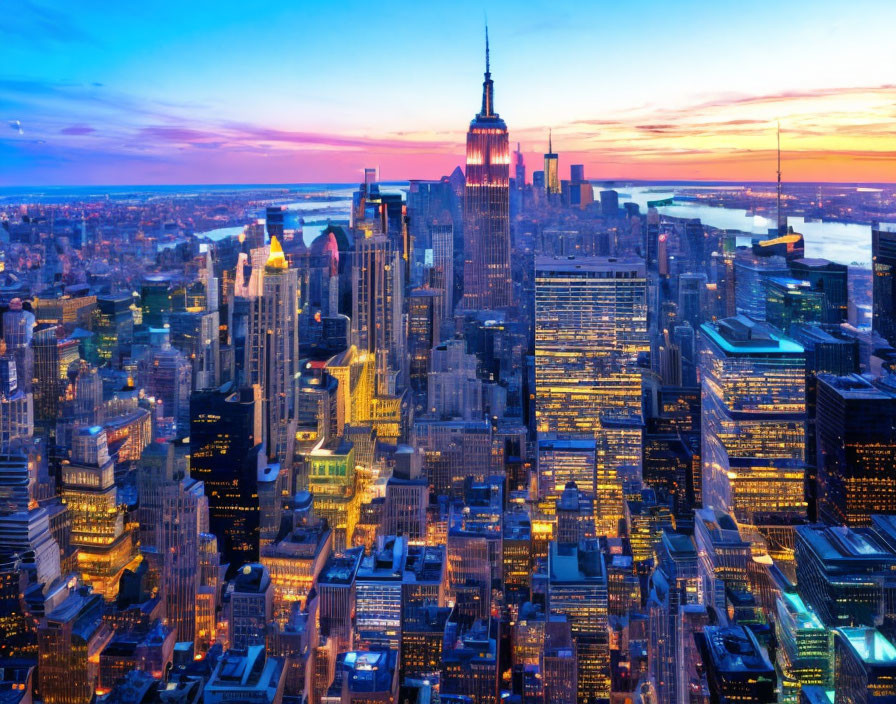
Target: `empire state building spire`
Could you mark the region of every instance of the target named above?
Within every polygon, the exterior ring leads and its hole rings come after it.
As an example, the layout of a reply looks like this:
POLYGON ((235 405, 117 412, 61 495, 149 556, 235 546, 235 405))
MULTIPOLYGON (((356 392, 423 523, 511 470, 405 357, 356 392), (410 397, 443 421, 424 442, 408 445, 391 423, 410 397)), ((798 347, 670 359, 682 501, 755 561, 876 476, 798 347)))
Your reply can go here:
POLYGON ((498 310, 513 305, 513 289, 510 262, 509 193, 510 152, 507 126, 494 109, 487 24, 486 26, 486 60, 481 111, 472 120, 467 134, 464 203, 464 250, 463 307, 467 310, 498 310))
POLYGON ((493 82, 491 78, 490 69, 488 29, 486 24, 485 31, 485 53, 486 65, 484 77, 483 88, 482 106, 479 117, 495 117, 493 98, 493 82))

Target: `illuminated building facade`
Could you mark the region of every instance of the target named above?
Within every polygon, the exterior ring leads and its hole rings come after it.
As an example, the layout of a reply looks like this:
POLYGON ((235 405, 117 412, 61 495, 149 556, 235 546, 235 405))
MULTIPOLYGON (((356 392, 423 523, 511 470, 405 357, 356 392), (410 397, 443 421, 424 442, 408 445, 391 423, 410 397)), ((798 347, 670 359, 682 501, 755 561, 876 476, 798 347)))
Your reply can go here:
POLYGON ((493 310, 512 305, 512 283, 510 265, 510 248, 509 184, 510 154, 507 126, 494 110, 494 92, 489 63, 488 40, 486 35, 486 67, 481 110, 471 123, 467 134, 464 203, 464 241, 463 306, 470 310, 493 310))
POLYGON ((362 561, 356 576, 355 591, 355 624, 357 641, 367 647, 399 648, 401 634, 402 596, 402 583, 408 547, 406 539, 389 535, 362 561))
POLYGON ((548 610, 551 615, 564 615, 570 624, 578 664, 577 701, 590 701, 610 697, 609 665, 610 659, 608 625, 608 593, 607 574, 603 556, 596 540, 587 540, 576 544, 551 542, 548 560, 548 610))
POLYGON ((769 277, 766 282, 766 321, 781 330, 789 332, 792 324, 821 323, 827 318, 825 296, 823 292, 814 290, 808 281, 781 277, 769 277))
POLYGON ((582 257, 567 259, 537 258, 535 266, 535 407, 537 431, 589 435, 598 441, 597 477, 598 534, 616 535, 623 511, 620 476, 628 474, 640 479, 642 418, 641 403, 641 373, 637 357, 648 350, 646 276, 643 261, 582 257))
POLYGON ((297 525, 288 534, 273 542, 262 547, 260 551, 260 562, 268 569, 273 587, 273 617, 282 628, 286 625, 295 606, 304 608, 307 597, 332 551, 332 531, 322 522, 305 525, 297 525))
POLYGON ((896 700, 896 646, 876 628, 840 628, 835 631, 835 702, 873 704, 890 704, 896 700))
POLYGON ((499 702, 498 653, 498 623, 493 619, 482 619, 471 622, 458 617, 456 611, 446 625, 440 677, 441 702, 470 702, 474 704, 495 704, 499 702))
POLYGON ((545 188, 547 195, 559 195, 561 192, 561 185, 559 175, 559 163, 558 154, 553 152, 551 135, 549 133, 549 147, 548 152, 544 154, 544 168, 545 188))
POLYGON ((71 543, 78 548, 78 567, 85 582, 91 585, 94 591, 111 601, 117 596, 121 577, 125 569, 136 567, 136 545, 131 531, 125 523, 126 508, 120 500, 114 478, 114 465, 109 455, 105 431, 100 427, 81 428, 73 439, 72 461, 62 466, 62 496, 71 516, 71 543))
POLYGON ((377 359, 378 390, 379 394, 394 394, 404 381, 399 372, 408 366, 405 357, 405 338, 402 319, 404 291, 400 253, 388 237, 379 234, 356 240, 352 271, 352 298, 351 333, 353 345, 377 359), (382 369, 381 356, 386 368, 382 369))
POLYGON ((775 633, 780 647, 777 652, 782 690, 791 695, 805 685, 830 686, 832 682, 833 668, 833 633, 823 625, 817 615, 807 607, 797 593, 784 591, 777 600, 776 607, 775 633))
POLYGON ((896 621, 896 615, 892 606, 896 601, 896 584, 892 577, 896 567, 896 552, 871 529, 862 527, 810 525, 796 527, 796 573, 798 594, 809 608, 816 613, 826 627, 883 625, 891 629, 896 621))
POLYGON ((331 555, 318 577, 316 587, 318 593, 320 626, 321 635, 333 640, 336 644, 337 650, 341 652, 352 649, 354 640, 354 616, 357 574, 364 556, 364 548, 350 548, 339 555, 331 555))
POLYGON ((273 617, 273 585, 267 567, 257 563, 242 565, 231 581, 229 592, 229 603, 226 607, 230 628, 230 646, 236 650, 244 650, 253 646, 262 646, 266 643, 269 627, 273 617))
POLYGON ((69 366, 79 359, 78 340, 59 336, 63 329, 54 325, 48 325, 35 330, 32 339, 33 361, 34 420, 39 427, 49 428, 54 432, 60 409, 60 403, 63 393, 69 366))
POLYGON ((813 291, 819 292, 823 295, 824 305, 824 313, 821 322, 827 326, 836 326, 848 320, 848 305, 849 301, 848 286, 848 268, 845 264, 841 264, 818 258, 800 258, 789 260, 788 265, 791 275, 795 278, 809 283, 813 291))
POLYGON ((196 611, 194 604, 199 585, 198 579, 199 531, 200 513, 206 510, 203 484, 186 475, 186 463, 176 458, 173 444, 155 442, 146 449, 140 462, 137 483, 140 503, 138 513, 141 554, 155 572, 165 604, 166 624, 174 631, 173 636, 177 641, 194 643, 196 638, 196 611))
POLYGON ((754 704, 772 704, 777 702, 777 679, 775 670, 753 633, 745 626, 738 625, 729 627, 717 626, 708 626, 699 634, 695 636, 703 658, 711 702, 750 702, 754 704))
POLYGON ((699 595, 701 603, 724 610, 726 606, 726 592, 746 592, 749 588, 749 564, 751 560, 750 544, 742 538, 738 526, 730 515, 709 508, 696 510, 695 527, 695 540, 698 558, 699 595))
POLYGON ((538 442, 537 468, 538 474, 538 496, 547 505, 554 504, 559 499, 569 482, 574 482, 580 491, 593 496, 596 492, 596 475, 597 453, 596 442, 591 438, 560 437, 546 433, 540 435, 538 442))
POLYGON ((522 604, 530 599, 533 562, 532 545, 532 527, 528 512, 521 510, 506 511, 503 520, 502 559, 502 575, 505 600, 509 603, 522 604))
POLYGON ((477 481, 483 480, 490 461, 492 439, 491 424, 486 420, 468 421, 434 421, 421 419, 415 422, 414 429, 415 445, 424 451, 423 473, 435 493, 453 496, 462 496, 465 477, 471 476, 477 481))
POLYGON ((764 321, 766 313, 766 282, 768 278, 789 276, 786 259, 780 256, 757 256, 752 250, 745 248, 738 248, 734 257, 734 277, 735 307, 737 314, 747 316, 756 321, 764 321))
POLYGON ((360 508, 364 494, 364 488, 361 482, 361 475, 357 470, 353 443, 343 440, 336 445, 329 447, 320 442, 307 456, 306 460, 308 467, 308 490, 314 498, 315 513, 321 518, 325 519, 333 532, 333 550, 340 551, 351 545, 354 532, 360 516, 360 508))
POLYGON ((896 453, 896 389, 881 381, 874 383, 858 375, 842 377, 818 374, 816 424, 818 471, 818 512, 821 519, 831 524, 870 525, 872 514, 896 514, 896 474, 893 470, 896 453))
POLYGON ((410 387, 417 393, 427 393, 431 351, 440 341, 441 312, 444 307, 441 301, 444 291, 424 288, 411 291, 408 300, 408 328, 407 343, 410 360, 410 387))
POLYGON ((262 408, 257 387, 238 389, 231 383, 218 388, 196 392, 191 397, 190 466, 191 476, 203 482, 209 506, 209 529, 218 539, 218 546, 231 573, 246 563, 257 561, 260 538, 260 514, 258 490, 258 473, 262 431, 262 408))
POLYGON ((99 655, 114 634, 102 618, 103 601, 100 596, 83 590, 70 592, 58 606, 40 620, 37 630, 40 697, 47 704, 89 704, 93 701, 99 676, 99 655))
POLYGON ((804 476, 806 409, 805 353, 803 347, 774 329, 739 316, 701 325, 702 416, 703 450, 702 463, 703 504, 730 513, 742 521, 761 523, 768 517, 784 518, 805 516, 804 476))
POLYGON ((878 334, 892 346, 896 348, 896 223, 881 223, 872 228, 872 247, 873 315, 872 325, 874 332, 878 334))
POLYGON ((298 282, 297 271, 289 266, 279 242, 272 237, 269 255, 263 269, 256 273, 261 283, 252 294, 249 308, 248 337, 246 348, 247 385, 257 385, 261 388, 265 406, 264 435, 268 456, 279 461, 287 486, 291 473, 295 436, 295 413, 299 357, 298 322, 298 282))

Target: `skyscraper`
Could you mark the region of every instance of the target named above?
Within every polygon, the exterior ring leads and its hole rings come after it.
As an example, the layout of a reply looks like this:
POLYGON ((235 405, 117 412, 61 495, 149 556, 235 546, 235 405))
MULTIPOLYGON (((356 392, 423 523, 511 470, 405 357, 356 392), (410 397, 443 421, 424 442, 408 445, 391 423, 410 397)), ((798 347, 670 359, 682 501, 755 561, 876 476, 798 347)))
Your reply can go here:
POLYGON ((891 346, 896 347, 896 223, 881 223, 872 229, 872 265, 873 287, 873 330, 888 342, 891 346))
POLYGON ((559 178, 559 163, 558 154, 553 152, 552 145, 552 137, 549 131, 549 145, 548 152, 544 154, 544 163, 545 185, 546 192, 550 195, 560 194, 561 190, 561 186, 559 178))
POLYGON ((360 351, 369 353, 384 361, 390 374, 389 393, 394 393, 397 380, 393 377, 407 365, 404 357, 405 337, 402 326, 403 294, 402 268, 400 256, 391 239, 382 234, 356 239, 352 273, 352 342, 360 351))
POLYGON ((805 516, 804 479, 806 402, 805 353, 803 347, 769 326, 739 316, 701 326, 700 364, 703 382, 703 404, 702 408, 704 505, 732 513, 741 521, 750 521, 757 514, 791 517, 805 516))
POLYGON ((647 310, 645 270, 643 262, 592 257, 568 259, 537 258, 535 268, 535 348, 536 426, 538 432, 576 433, 590 435, 598 440, 597 491, 598 518, 597 531, 599 535, 614 535, 622 515, 622 476, 629 472, 640 478, 641 434, 641 372, 637 362, 639 354, 647 350, 647 310))
POLYGON ((258 453, 261 445, 262 427, 261 403, 257 389, 245 388, 238 391, 230 383, 218 389, 195 392, 191 399, 190 456, 190 470, 192 477, 203 481, 209 504, 209 521, 211 532, 216 535, 225 562, 229 564, 231 572, 250 562, 257 561, 259 552, 258 453))
POLYGON ((512 284, 510 266, 509 186, 510 155, 507 126, 494 110, 493 83, 490 72, 488 38, 486 31, 486 67, 481 110, 472 121, 467 136, 466 159, 466 180, 464 196, 464 307, 472 310, 481 309, 492 310, 512 305, 512 284))
POLYGON ((852 525, 870 525, 872 513, 896 514, 896 479, 892 472, 893 458, 896 453, 896 390, 880 382, 872 383, 857 374, 841 377, 821 373, 818 377, 817 406, 818 508, 819 518, 829 523, 852 525))

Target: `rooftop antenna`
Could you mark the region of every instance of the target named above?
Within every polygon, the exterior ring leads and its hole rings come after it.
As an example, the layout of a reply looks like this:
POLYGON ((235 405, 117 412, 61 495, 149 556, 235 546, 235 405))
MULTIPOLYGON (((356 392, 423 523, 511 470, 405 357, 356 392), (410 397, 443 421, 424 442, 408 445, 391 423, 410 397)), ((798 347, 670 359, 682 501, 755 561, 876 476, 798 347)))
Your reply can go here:
POLYGON ((488 75, 490 72, 489 42, 488 33, 487 17, 486 16, 485 27, 485 36, 486 50, 485 54, 486 60, 486 74, 488 75))
POLYGON ((549 127, 549 148, 548 153, 553 154, 552 145, 552 128, 549 127))
POLYGON ((777 124, 777 190, 776 195, 777 201, 776 214, 778 235, 782 234, 786 229, 786 221, 782 228, 782 212, 781 208, 782 186, 781 158, 780 135, 780 122, 778 119, 777 124))

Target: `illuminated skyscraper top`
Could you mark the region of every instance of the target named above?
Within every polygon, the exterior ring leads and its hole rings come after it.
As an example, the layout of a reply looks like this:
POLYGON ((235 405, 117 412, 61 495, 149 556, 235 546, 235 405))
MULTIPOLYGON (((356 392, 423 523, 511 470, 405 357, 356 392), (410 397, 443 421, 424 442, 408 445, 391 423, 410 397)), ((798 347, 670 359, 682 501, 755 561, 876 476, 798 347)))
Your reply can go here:
POLYGON ((510 153, 507 126, 494 109, 494 90, 490 70, 488 35, 486 29, 486 65, 481 110, 471 122, 467 137, 464 207, 464 307, 471 310, 504 308, 512 303, 512 289, 510 266, 509 195, 510 153))

